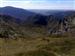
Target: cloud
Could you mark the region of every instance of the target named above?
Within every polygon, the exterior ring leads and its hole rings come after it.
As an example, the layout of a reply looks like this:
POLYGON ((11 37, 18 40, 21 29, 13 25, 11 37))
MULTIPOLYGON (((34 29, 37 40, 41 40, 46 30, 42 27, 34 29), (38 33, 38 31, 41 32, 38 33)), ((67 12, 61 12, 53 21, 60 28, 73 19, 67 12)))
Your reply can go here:
POLYGON ((51 0, 17 0, 19 1, 15 0, 16 1, 12 0, 13 1, 4 0, 1 6, 4 6, 2 7, 7 6, 12 6, 26 9, 73 9, 74 10, 75 9, 74 5, 74 1, 70 0, 71 1, 68 0, 64 0, 66 1, 62 0, 63 1, 57 0, 58 1, 54 0, 53 1, 51 0))
POLYGON ((0 0, 0 8, 2 6, 3 2, 3 0, 0 0))
POLYGON ((5 0, 8 1, 75 1, 73 0, 5 0))

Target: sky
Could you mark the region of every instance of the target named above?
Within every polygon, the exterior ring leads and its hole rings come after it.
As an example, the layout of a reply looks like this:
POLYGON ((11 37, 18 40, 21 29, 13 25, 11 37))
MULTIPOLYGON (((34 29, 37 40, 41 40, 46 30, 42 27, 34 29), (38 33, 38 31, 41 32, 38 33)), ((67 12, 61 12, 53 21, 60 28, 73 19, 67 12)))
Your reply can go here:
POLYGON ((69 10, 75 10, 75 0, 0 0, 0 7, 10 6, 17 7, 25 9, 56 9, 69 10))

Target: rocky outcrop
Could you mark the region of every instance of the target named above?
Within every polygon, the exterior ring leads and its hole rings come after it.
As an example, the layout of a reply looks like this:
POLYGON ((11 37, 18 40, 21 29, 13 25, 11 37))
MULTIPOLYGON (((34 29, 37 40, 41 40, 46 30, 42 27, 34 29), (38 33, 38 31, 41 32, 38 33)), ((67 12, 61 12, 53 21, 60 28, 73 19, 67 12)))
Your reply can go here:
POLYGON ((73 15, 64 16, 62 20, 60 17, 60 19, 57 17, 50 15, 50 17, 48 18, 50 18, 48 22, 48 33, 51 34, 61 34, 65 32, 71 31, 71 27, 74 26, 75 26, 74 21, 75 23, 75 14, 71 14, 73 15))

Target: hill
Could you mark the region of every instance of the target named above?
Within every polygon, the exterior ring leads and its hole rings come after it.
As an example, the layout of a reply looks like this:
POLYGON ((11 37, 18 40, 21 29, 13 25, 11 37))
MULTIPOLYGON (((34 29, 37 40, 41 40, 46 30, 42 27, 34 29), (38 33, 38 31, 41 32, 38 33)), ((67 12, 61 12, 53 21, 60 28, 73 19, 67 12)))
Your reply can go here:
POLYGON ((47 10, 45 14, 44 10, 42 14, 42 12, 38 13, 30 11, 31 10, 26 10, 18 8, 12 7, 2 7, 4 8, 0 8, 0 56, 75 56, 75 22, 74 24, 75 20, 75 11, 60 11, 62 12, 55 11, 57 12, 53 11, 49 12, 49 10, 47 13, 47 10))
MULTIPOLYGON (((73 22, 70 22, 75 20, 73 20, 75 17, 75 11, 54 11, 50 13, 51 12, 47 12, 51 14, 49 15, 45 15, 38 13, 35 12, 35 13, 31 11, 18 8, 12 7, 8 7, 10 6, 6 7, 0 8, 0 19, 1 23, 0 24, 1 26, 0 27, 4 29, 0 31, 3 32, 1 31, 6 32, 8 28, 8 31, 9 29, 10 28, 15 30, 13 32, 17 34, 19 35, 16 36, 21 35, 19 34, 24 35, 27 34, 26 31, 29 32, 34 32, 31 34, 36 33, 36 31, 40 32, 42 30, 43 33, 48 34, 61 34, 65 32, 72 31, 70 30, 69 30, 72 25, 70 24, 73 22), (35 30, 35 31, 32 29, 37 29, 37 28, 40 30, 35 30), (6 31, 2 31, 5 29, 6 29, 6 31), (3 25, 5 26, 2 26, 3 25)), ((11 32, 13 30, 10 30, 10 31, 7 32, 11 32)), ((7 34, 10 35, 9 33, 7 34)))

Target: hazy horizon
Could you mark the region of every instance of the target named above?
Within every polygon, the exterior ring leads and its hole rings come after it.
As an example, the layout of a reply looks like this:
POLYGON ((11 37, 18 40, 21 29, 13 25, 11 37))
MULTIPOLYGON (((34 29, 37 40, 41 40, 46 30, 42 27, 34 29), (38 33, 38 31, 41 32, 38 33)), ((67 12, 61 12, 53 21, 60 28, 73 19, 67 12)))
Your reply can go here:
POLYGON ((75 3, 75 0, 0 0, 0 7, 11 6, 24 9, 40 9, 53 10, 75 10, 75 5, 74 7, 75 3))

